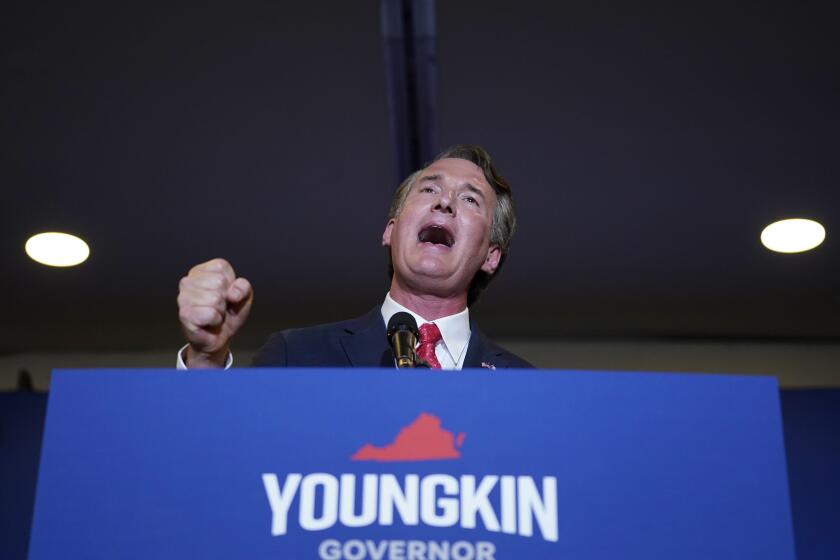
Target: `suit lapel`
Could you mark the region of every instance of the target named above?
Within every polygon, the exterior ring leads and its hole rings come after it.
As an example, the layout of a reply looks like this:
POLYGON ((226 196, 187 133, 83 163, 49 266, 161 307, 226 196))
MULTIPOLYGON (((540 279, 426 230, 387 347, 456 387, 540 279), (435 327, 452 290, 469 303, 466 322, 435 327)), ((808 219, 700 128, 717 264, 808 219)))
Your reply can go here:
POLYGON ((387 343, 386 330, 380 307, 376 307, 366 315, 344 327, 345 333, 340 337, 340 341, 351 367, 394 367, 394 362, 390 348, 387 343))
POLYGON ((463 368, 483 368, 494 369, 499 357, 504 353, 488 342, 471 320, 471 334, 467 352, 464 362, 463 368))

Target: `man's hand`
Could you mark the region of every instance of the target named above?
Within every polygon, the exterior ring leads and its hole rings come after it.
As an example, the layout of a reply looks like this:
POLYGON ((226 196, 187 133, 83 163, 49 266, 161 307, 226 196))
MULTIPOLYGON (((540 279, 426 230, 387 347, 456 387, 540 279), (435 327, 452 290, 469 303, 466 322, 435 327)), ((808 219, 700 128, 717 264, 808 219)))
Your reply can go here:
POLYGON ((244 323, 249 313, 253 299, 253 293, 250 283, 244 277, 236 278, 233 268, 227 261, 219 258, 194 266, 180 282, 178 295, 179 317, 189 345, 186 354, 186 364, 188 368, 223 368, 230 346, 230 340, 244 323))

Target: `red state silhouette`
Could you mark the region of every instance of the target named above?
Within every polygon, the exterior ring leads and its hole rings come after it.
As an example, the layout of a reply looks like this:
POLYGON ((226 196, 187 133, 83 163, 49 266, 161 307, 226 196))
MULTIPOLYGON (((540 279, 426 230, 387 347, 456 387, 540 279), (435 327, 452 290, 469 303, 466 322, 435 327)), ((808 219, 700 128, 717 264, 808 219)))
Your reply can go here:
MULTIPOLYGON (((382 447, 377 447, 368 443, 351 456, 352 461, 378 461, 383 462, 455 459, 460 457, 460 453, 456 448, 456 438, 453 433, 441 428, 441 420, 434 415, 422 412, 411 424, 401 430, 393 442, 382 447)), ((457 437, 457 447, 462 447, 466 434, 460 432, 457 437)))

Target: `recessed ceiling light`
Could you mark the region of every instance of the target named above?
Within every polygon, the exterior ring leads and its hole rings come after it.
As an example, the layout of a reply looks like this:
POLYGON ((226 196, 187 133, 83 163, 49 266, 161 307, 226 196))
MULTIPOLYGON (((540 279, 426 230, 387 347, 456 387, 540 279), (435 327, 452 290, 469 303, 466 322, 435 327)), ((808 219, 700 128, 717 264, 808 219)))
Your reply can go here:
POLYGON ((30 237, 25 244, 25 250, 28 256, 37 262, 45 265, 57 267, 66 267, 78 265, 86 260, 90 253, 87 243, 81 239, 73 235, 57 232, 45 232, 30 237))
POLYGON ((765 227, 761 234, 761 241, 764 246, 773 251, 783 253, 797 253, 810 250, 820 245, 825 240, 825 229, 821 224, 812 220, 795 218, 797 219, 787 219, 775 222, 765 227))

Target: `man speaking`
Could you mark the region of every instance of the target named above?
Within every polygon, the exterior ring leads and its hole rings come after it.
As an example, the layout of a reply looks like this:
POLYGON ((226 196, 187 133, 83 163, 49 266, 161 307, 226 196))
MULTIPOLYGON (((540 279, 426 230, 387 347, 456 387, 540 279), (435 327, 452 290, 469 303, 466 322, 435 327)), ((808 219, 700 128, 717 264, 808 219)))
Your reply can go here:
MULTIPOLYGON (((516 223, 510 187, 495 169, 487 152, 478 146, 462 145, 445 150, 427 167, 410 175, 395 192, 381 244, 390 249, 391 285, 383 303, 361 318, 337 323, 275 333, 254 358, 254 366, 395 367, 395 354, 389 343, 389 332, 402 328, 391 319, 399 313, 408 313, 408 328, 416 338, 417 363, 436 369, 489 368, 529 368, 531 364, 487 340, 469 318, 469 308, 505 262, 516 223)), ((230 341, 247 319, 254 295, 249 281, 236 275, 231 265, 221 258, 197 265, 181 280, 178 301, 180 318, 188 343, 178 354, 179 368, 216 368, 231 366, 230 341)))

